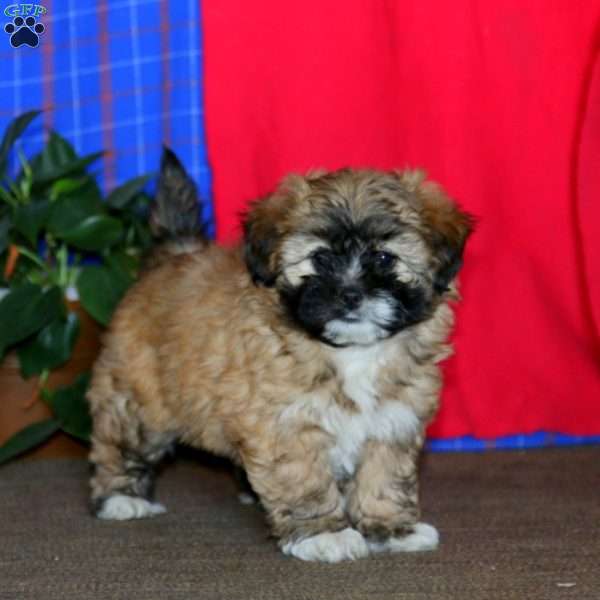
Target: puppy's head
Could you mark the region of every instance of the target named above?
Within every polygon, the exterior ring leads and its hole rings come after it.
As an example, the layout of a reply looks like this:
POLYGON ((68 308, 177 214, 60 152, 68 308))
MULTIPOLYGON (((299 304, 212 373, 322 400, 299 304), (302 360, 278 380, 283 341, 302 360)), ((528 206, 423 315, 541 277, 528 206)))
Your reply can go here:
POLYGON ((246 263, 256 284, 276 287, 283 304, 294 323, 318 339, 335 346, 368 345, 428 318, 444 296, 461 265, 464 244, 472 229, 472 220, 453 203, 436 184, 426 182, 423 172, 413 171, 384 173, 367 170, 344 169, 334 172, 288 177, 274 194, 251 208, 244 222, 246 263))

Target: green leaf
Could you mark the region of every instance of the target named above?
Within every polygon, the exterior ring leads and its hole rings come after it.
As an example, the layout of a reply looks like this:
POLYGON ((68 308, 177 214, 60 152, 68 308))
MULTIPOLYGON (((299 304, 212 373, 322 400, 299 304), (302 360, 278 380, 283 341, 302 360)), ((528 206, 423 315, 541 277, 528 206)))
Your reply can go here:
POLYGON ((85 442, 89 441, 92 429, 92 421, 89 410, 89 406, 85 396, 89 383, 90 377, 87 373, 79 376, 76 380, 74 384, 51 391, 45 391, 44 396, 45 400, 51 408, 60 425, 61 430, 85 442))
POLYGON ((51 132, 48 142, 42 151, 31 160, 31 169, 33 173, 34 180, 34 184, 39 185, 47 183, 63 177, 70 174, 83 171, 87 166, 95 161, 102 156, 103 152, 98 152, 82 157, 78 157, 72 145, 65 139, 55 132, 51 132))
POLYGON ((116 209, 123 209, 135 196, 139 192, 140 192, 147 182, 151 179, 152 175, 145 175, 133 179, 114 189, 109 195, 106 200, 109 207, 116 209))
POLYGON ((95 215, 89 217, 72 229, 60 233, 59 237, 68 243, 87 251, 97 251, 102 250, 111 246, 118 242, 123 232, 123 224, 116 218, 103 215, 95 215))
POLYGON ((44 291, 39 286, 29 283, 25 283, 11 290, 0 302, 0 358, 8 347, 23 340, 39 331, 43 327, 63 314, 65 309, 61 290, 57 286, 44 291))
POLYGON ((63 170, 66 166, 74 163, 79 159, 73 147, 68 141, 57 133, 52 131, 47 142, 42 151, 33 157, 30 164, 32 170, 37 181, 48 179, 56 179, 60 177, 63 170))
POLYGON ((63 178, 58 180, 64 184, 56 187, 56 195, 50 199, 54 201, 60 198, 73 198, 79 201, 94 202, 104 206, 102 193, 94 177, 88 174, 74 178, 63 178))
POLYGON ((11 437, 4 445, 0 447, 0 464, 4 463, 13 458, 37 446, 47 440, 60 429, 60 425, 58 421, 54 419, 50 419, 41 421, 28 426, 11 437))
POLYGON ((133 221, 133 226, 136 238, 136 245, 140 246, 144 251, 149 249, 153 243, 153 239, 148 226, 147 222, 142 222, 137 219, 133 221))
POLYGON ((55 170, 50 172, 44 176, 34 176, 33 183, 37 186, 43 185, 62 177, 75 173, 85 172, 85 169, 91 164, 97 161, 101 157, 103 156, 104 152, 100 151, 100 152, 91 153, 78 159, 55 170))
POLYGON ((89 314, 103 325, 107 326, 116 307, 128 288, 131 282, 118 271, 102 265, 93 265, 82 268, 77 281, 77 287, 81 304, 89 314))
POLYGON ((48 200, 42 200, 21 206, 16 209, 14 216, 14 226, 30 243, 34 248, 36 247, 37 239, 39 233, 46 223, 50 213, 50 205, 48 200))
POLYGON ((53 201, 62 196, 69 195, 73 195, 73 193, 81 189, 90 180, 89 176, 75 178, 65 177, 52 183, 50 190, 50 199, 53 201))
POLYGON ((69 313, 65 319, 57 319, 43 328, 33 340, 21 346, 17 350, 23 377, 28 378, 45 370, 51 370, 67 362, 70 358, 79 333, 79 320, 76 313, 69 313))
POLYGON ((21 135, 28 126, 32 120, 36 118, 41 112, 40 110, 35 110, 24 113, 12 121, 8 126, 0 143, 0 175, 6 172, 8 155, 14 143, 21 135))
POLYGON ((76 195, 69 195, 59 198, 51 204, 51 211, 47 225, 48 231, 57 237, 61 237, 63 233, 71 230, 77 227, 86 219, 92 216, 105 214, 105 208, 101 202, 99 194, 97 196, 95 186, 91 187, 87 185, 76 195))
POLYGON ((17 204, 18 200, 14 198, 11 192, 4 188, 0 182, 0 200, 7 205, 14 208, 17 204))
POLYGON ((9 232, 11 228, 11 222, 10 217, 7 215, 0 218, 0 255, 5 251, 9 244, 9 232))
POLYGON ((104 258, 105 261, 108 266, 115 274, 121 278, 125 285, 129 286, 134 280, 138 273, 140 261, 138 257, 123 250, 113 250, 109 255, 104 258))

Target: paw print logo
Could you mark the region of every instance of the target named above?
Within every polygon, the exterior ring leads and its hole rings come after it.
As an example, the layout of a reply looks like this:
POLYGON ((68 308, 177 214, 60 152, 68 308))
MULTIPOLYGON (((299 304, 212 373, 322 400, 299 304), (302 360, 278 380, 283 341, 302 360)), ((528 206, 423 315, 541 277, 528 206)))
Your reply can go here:
POLYGON ((10 35, 10 44, 15 48, 25 45, 35 48, 39 43, 39 36, 44 33, 45 27, 41 22, 37 23, 35 17, 31 16, 24 18, 20 16, 16 16, 11 23, 5 24, 4 31, 10 35))

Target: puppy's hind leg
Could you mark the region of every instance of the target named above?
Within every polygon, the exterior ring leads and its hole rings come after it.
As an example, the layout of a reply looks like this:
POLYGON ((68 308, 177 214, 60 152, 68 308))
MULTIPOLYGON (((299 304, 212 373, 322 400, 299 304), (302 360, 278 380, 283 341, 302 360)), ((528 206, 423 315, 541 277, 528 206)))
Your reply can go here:
POLYGON ((248 505, 254 504, 259 502, 258 496, 252 488, 245 471, 242 466, 234 465, 233 470, 233 474, 238 491, 238 499, 241 504, 248 505))
POLYGON ((171 434, 155 432, 144 425, 134 411, 125 407, 132 404, 124 397, 116 397, 100 406, 94 406, 93 389, 91 396, 93 411, 94 425, 90 458, 94 471, 91 481, 92 494, 91 495, 93 512, 101 519, 124 520, 150 517, 166 512, 164 506, 153 501, 155 468, 161 460, 173 447, 175 436, 171 434))

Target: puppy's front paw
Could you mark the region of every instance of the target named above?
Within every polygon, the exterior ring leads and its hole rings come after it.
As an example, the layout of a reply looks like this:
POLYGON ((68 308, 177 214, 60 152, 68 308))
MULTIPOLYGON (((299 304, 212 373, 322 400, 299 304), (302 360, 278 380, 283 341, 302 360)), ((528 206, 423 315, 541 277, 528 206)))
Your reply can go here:
POLYGON ((368 556, 369 548, 364 538, 356 529, 347 528, 341 531, 332 533, 328 532, 319 534, 296 542, 287 542, 281 547, 284 553, 306 561, 317 561, 334 563, 346 560, 353 560, 368 556))
POLYGON ((374 552, 411 552, 430 551, 436 549, 439 544, 439 535, 437 530, 433 526, 420 522, 414 525, 413 531, 405 536, 398 538, 390 538, 382 542, 375 542, 369 543, 369 548, 374 552))
POLYGON ((162 504, 154 503, 142 498, 129 496, 121 494, 116 494, 105 499, 96 514, 97 517, 104 520, 126 520, 150 517, 165 513, 166 509, 162 504))

